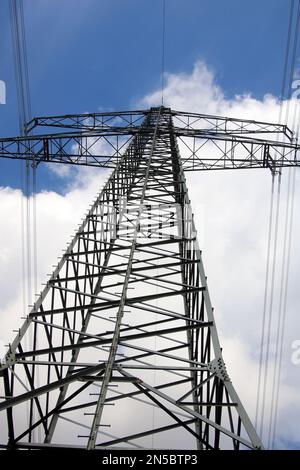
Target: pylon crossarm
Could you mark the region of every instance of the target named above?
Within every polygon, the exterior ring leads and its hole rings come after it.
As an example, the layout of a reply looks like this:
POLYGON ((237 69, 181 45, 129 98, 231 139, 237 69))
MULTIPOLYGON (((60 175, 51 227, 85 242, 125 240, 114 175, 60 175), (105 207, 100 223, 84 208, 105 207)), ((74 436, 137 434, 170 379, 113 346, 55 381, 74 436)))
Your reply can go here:
POLYGON ((257 139, 217 135, 212 136, 199 135, 195 137, 184 136, 180 135, 178 138, 181 151, 181 160, 185 171, 219 170, 242 169, 251 169, 268 168, 272 171, 285 167, 300 167, 299 146, 295 144, 282 142, 268 141, 257 139))
MULTIPOLYGON (((181 159, 185 171, 195 171, 233 169, 268 168, 273 172, 284 167, 300 166, 299 145, 294 141, 293 134, 288 127, 284 125, 248 120, 242 120, 224 117, 172 111, 167 108, 162 108, 174 118, 173 131, 180 141, 181 159)), ((151 114, 151 110, 141 111, 43 117, 34 118, 28 125, 28 131, 46 128, 50 133, 0 139, 0 158, 31 160, 35 166, 42 162, 101 167, 102 168, 115 168, 135 134, 150 139, 154 129, 148 118, 151 114), (51 128, 62 129, 59 133, 53 133, 51 128)), ((168 125, 161 123, 159 131, 160 135, 168 135, 169 131, 168 125)))
POLYGON ((87 130, 102 129, 107 130, 111 128, 120 127, 131 128, 138 127, 144 122, 145 118, 150 112, 149 110, 137 110, 133 111, 122 111, 97 113, 72 114, 60 116, 47 116, 36 117, 26 124, 27 133, 38 128, 55 128, 87 130))
MULTIPOLYGON (((225 133, 231 135, 245 135, 249 134, 258 135, 275 135, 277 140, 281 140, 285 137, 291 141, 293 138, 293 133, 287 126, 276 123, 235 118, 220 116, 171 110, 168 108, 163 108, 172 115, 174 127, 179 130, 188 130, 201 129, 211 133, 225 133)), ((130 128, 139 127, 144 121, 145 117, 151 113, 151 109, 146 110, 126 111, 99 113, 94 113, 74 114, 58 116, 45 116, 33 118, 27 125, 27 133, 38 128, 50 128, 87 130, 92 131, 96 129, 101 130, 106 130, 118 127, 130 128)))
POLYGON ((200 131, 215 134, 219 133, 233 136, 252 135, 257 137, 260 136, 262 137, 266 135, 276 140, 286 140, 293 141, 293 132, 285 125, 261 121, 243 119, 220 116, 186 112, 171 110, 174 128, 179 131, 200 131))

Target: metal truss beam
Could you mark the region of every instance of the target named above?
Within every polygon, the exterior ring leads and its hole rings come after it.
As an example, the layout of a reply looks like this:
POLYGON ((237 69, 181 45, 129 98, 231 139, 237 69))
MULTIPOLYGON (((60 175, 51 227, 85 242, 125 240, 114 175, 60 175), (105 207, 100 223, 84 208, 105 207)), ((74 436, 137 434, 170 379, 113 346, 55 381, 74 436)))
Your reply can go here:
MULTIPOLYGON (((153 135, 153 125, 148 117, 155 112, 154 108, 149 110, 42 117, 34 118, 27 126, 27 131, 32 133, 24 137, 0 138, 0 158, 31 160, 33 165, 37 165, 41 162, 48 162, 100 167, 105 168, 115 168, 121 159, 124 149, 129 146, 134 136, 138 135, 148 139, 153 135), (49 133, 33 134, 40 129, 46 129, 49 133), (60 132, 53 133, 53 129, 60 132)), ((262 168, 268 168, 273 172, 283 167, 300 166, 299 146, 296 142, 291 131, 287 126, 257 121, 174 111, 163 107, 163 112, 168 112, 173 120, 172 128, 181 148, 181 163, 185 171, 262 168)), ((160 125, 159 134, 168 136, 169 130, 167 123, 160 125)))

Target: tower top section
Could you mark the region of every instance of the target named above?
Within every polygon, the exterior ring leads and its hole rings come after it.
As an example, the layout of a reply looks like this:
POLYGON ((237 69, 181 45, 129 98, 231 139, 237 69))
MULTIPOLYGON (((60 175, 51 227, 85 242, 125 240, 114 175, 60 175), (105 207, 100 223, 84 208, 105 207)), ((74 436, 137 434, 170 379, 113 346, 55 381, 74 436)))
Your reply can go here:
POLYGON ((107 168, 115 168, 120 162, 124 153, 134 136, 152 135, 155 122, 152 114, 169 115, 169 121, 163 120, 157 123, 159 135, 173 133, 181 150, 181 162, 185 171, 195 171, 233 169, 268 168, 274 173, 285 167, 300 166, 299 152, 300 148, 291 130, 285 125, 266 122, 178 111, 162 106, 144 110, 124 111, 84 114, 72 114, 57 116, 34 117, 26 126, 27 136, 0 138, 0 158, 20 159, 31 160, 34 167, 43 162, 48 162, 92 166, 107 168))

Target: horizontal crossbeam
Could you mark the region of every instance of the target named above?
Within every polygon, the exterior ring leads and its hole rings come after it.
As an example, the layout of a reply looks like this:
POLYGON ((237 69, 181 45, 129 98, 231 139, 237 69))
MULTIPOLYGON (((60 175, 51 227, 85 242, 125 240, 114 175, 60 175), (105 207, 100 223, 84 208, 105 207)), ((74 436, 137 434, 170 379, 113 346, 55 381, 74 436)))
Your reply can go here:
MULTIPOLYGON (((125 150, 135 135, 148 139, 153 133, 154 124, 149 120, 152 110, 151 110, 41 117, 34 118, 26 128, 32 132, 42 128, 50 133, 6 138, 0 138, 0 158, 30 160, 34 166, 42 162, 101 167, 102 168, 115 168, 119 163, 125 150), (53 127, 60 132, 53 133, 53 127)), ((178 137, 181 148, 181 159, 184 171, 195 171, 233 169, 268 168, 273 172, 284 167, 300 166, 299 146, 295 141, 292 133, 288 126, 257 121, 175 111, 162 107, 162 113, 173 117, 173 132, 178 137)), ((158 135, 169 135, 169 126, 162 121, 158 127, 158 135)))

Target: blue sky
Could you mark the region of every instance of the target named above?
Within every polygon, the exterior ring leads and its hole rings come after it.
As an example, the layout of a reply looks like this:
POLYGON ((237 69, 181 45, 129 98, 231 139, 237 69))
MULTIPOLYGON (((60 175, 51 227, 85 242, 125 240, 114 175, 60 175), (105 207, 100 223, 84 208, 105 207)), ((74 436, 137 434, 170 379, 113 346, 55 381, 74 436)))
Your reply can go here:
MULTIPOLYGON (((33 115, 46 115, 134 108, 141 97, 160 85, 161 75, 162 31, 162 0, 38 0, 24 0, 32 109, 33 115)), ((216 79, 228 98, 247 92, 260 99, 266 92, 279 96, 281 85, 288 17, 288 2, 284 0, 254 0, 250 2, 213 0, 166 0, 166 44, 165 71, 173 73, 190 73, 197 58, 203 60, 214 71, 216 79)), ((17 109, 9 18, 8 1, 2 0, 0 4, 0 79, 5 81, 7 86, 7 105, 0 105, 0 136, 13 135, 18 132, 17 109)), ((5 160, 0 167, 0 185, 20 186, 19 165, 5 160)), ((57 179, 49 170, 42 168, 37 176, 39 189, 49 188, 59 190, 57 179)))

